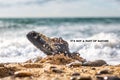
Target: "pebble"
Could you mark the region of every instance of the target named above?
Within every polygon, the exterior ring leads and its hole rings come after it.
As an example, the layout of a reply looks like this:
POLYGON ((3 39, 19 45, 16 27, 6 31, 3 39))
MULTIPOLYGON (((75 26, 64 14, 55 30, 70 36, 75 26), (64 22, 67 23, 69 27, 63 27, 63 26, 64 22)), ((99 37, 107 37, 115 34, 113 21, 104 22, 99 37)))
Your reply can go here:
POLYGON ((115 76, 108 76, 100 77, 102 76, 97 76, 97 80, 120 80, 120 78, 115 76))
POLYGON ((71 77, 70 80, 76 80, 78 79, 74 76, 75 77, 71 77))
POLYGON ((57 77, 55 78, 51 79, 53 80, 61 80, 57 77))
POLYGON ((91 70, 96 70, 96 68, 92 67, 91 70))
POLYGON ((106 69, 104 70, 102 70, 97 73, 97 75, 104 74, 110 74, 110 71, 106 69))
POLYGON ((81 76, 79 80, 91 80, 93 79, 89 76, 81 76))
POLYGON ((32 76, 32 73, 31 73, 27 71, 18 71, 14 73, 14 76, 17 77, 28 77, 32 76))
POLYGON ((8 69, 3 67, 0 67, 0 77, 4 77, 9 76, 8 69))
POLYGON ((70 79, 71 80, 92 80, 90 76, 80 76, 80 73, 76 72, 74 73, 73 73, 70 79))
POLYGON ((73 76, 69 79, 72 80, 80 80, 80 76, 73 76))
POLYGON ((72 62, 66 66, 70 67, 80 67, 82 64, 82 62, 76 61, 74 62, 72 62))
POLYGON ((103 60, 94 60, 96 61, 91 61, 85 62, 81 65, 84 66, 92 66, 96 67, 106 65, 104 64, 108 64, 103 60))
POLYGON ((0 67, 4 67, 4 63, 3 65, 1 62, 0 67))
POLYGON ((51 71, 55 73, 62 73, 65 72, 56 68, 52 68, 51 71))
POLYGON ((71 75, 73 76, 80 76, 80 73, 76 72, 71 75))
POLYGON ((56 68, 58 68, 54 66, 50 66, 50 69, 56 68))
POLYGON ((120 80, 120 78, 116 77, 108 77, 108 80, 120 80))
POLYGON ((93 79, 89 76, 73 76, 69 79, 72 80, 91 80, 93 79))

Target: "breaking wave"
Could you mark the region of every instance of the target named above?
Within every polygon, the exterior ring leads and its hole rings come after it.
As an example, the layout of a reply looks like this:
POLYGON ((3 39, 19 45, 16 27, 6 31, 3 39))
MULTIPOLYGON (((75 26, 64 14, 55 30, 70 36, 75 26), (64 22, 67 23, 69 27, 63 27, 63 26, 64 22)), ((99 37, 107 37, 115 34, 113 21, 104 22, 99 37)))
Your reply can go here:
POLYGON ((120 64, 119 59, 120 61, 120 25, 119 23, 120 19, 118 20, 114 19, 112 22, 112 19, 103 19, 105 20, 97 19, 73 19, 32 19, 17 19, 19 20, 11 19, 3 20, 5 19, 1 20, 0 21, 0 63, 15 62, 24 62, 29 59, 39 56, 45 57, 46 55, 35 47, 27 40, 26 35, 28 32, 34 30, 42 33, 50 37, 61 37, 66 40, 68 41, 70 50, 71 52, 75 51, 79 52, 82 57, 89 61, 89 60, 93 60, 102 59, 106 61, 108 62, 106 63, 117 65, 115 64, 120 64), (108 40, 108 42, 71 42, 71 40, 108 40))

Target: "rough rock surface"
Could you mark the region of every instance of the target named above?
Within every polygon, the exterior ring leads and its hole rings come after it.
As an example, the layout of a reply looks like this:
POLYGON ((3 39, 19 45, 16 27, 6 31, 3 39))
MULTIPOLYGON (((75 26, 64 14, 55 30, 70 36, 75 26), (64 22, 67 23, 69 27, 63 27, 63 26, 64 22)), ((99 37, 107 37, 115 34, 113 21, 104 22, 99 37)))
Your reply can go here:
POLYGON ((28 33, 27 36, 28 40, 35 46, 42 51, 47 55, 53 55, 60 54, 64 54, 64 55, 77 60, 83 62, 85 62, 85 58, 84 60, 82 57, 80 57, 79 53, 76 52, 70 53, 69 49, 69 45, 68 45, 67 41, 63 40, 60 36, 60 38, 51 38, 46 36, 41 33, 35 32, 36 31, 32 31, 28 33))
POLYGON ((69 48, 68 47, 68 43, 64 40, 61 38, 51 38, 44 35, 40 33, 33 31, 32 31, 28 33, 27 36, 28 40, 32 42, 36 47, 42 51, 47 55, 51 55, 55 54, 64 53, 66 55, 70 55, 69 48))

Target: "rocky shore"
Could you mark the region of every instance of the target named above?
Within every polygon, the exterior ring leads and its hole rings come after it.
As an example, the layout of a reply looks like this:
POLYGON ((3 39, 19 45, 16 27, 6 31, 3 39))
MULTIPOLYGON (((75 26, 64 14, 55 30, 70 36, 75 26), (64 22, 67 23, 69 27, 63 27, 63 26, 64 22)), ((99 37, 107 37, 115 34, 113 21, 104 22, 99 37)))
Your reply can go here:
POLYGON ((73 59, 68 57, 61 54, 60 55, 48 56, 44 58, 40 58, 32 59, 26 62, 22 63, 8 63, 0 64, 0 80, 120 80, 120 65, 113 66, 111 65, 93 66, 86 66, 82 65, 82 63, 73 59))

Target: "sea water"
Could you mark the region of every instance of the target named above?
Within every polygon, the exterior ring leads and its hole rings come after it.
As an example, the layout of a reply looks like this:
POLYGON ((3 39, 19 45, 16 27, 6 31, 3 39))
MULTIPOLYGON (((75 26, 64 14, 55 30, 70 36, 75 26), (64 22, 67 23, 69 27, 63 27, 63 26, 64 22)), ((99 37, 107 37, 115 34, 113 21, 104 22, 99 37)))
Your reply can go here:
POLYGON ((120 18, 2 18, 4 19, 0 19, 0 63, 17 62, 25 62, 25 61, 39 56, 43 57, 47 56, 45 54, 30 43, 26 37, 26 34, 31 31, 35 31, 40 32, 50 37, 61 37, 69 43, 69 48, 71 52, 79 52, 81 57, 85 58, 88 61, 96 60, 101 59, 105 60, 108 64, 110 64, 115 65, 120 64, 120 18))

